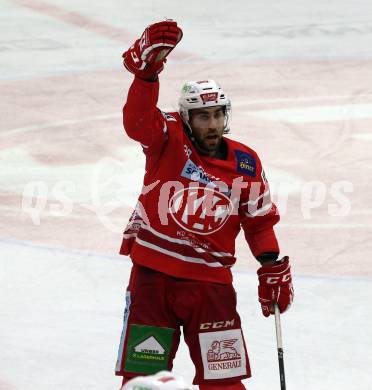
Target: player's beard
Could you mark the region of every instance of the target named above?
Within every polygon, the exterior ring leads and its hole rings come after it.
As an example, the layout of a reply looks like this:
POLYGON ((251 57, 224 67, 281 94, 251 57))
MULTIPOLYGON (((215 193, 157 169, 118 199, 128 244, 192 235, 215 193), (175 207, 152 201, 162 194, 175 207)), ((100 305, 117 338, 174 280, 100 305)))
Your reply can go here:
POLYGON ((211 133, 204 136, 200 141, 199 139, 200 146, 204 149, 209 152, 216 151, 218 150, 221 144, 222 138, 222 134, 215 133, 211 133))

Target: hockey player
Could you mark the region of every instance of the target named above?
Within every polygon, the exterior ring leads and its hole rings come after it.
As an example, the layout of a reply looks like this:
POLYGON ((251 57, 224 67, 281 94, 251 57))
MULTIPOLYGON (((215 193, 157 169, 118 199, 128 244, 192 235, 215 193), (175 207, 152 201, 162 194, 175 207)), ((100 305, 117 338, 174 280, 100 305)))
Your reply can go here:
POLYGON ((293 290, 288 256, 278 260, 279 248, 273 227, 279 220, 278 210, 271 200, 270 192, 260 160, 253 149, 224 136, 228 132, 231 112, 230 100, 218 84, 211 80, 187 82, 183 87, 179 101, 179 112, 164 113, 157 108, 159 85, 158 75, 163 69, 167 57, 182 38, 182 32, 176 22, 168 20, 148 26, 141 37, 123 55, 125 68, 135 76, 123 110, 124 128, 129 137, 140 143, 146 160, 143 190, 125 231, 120 253, 131 257, 133 266, 127 291, 124 323, 115 374, 124 377, 123 382, 139 375, 150 375, 162 370, 170 370, 179 344, 181 326, 196 371, 193 384, 198 384, 201 390, 244 390, 241 380, 250 377, 250 369, 239 316, 236 310, 236 295, 232 283, 231 268, 235 262, 235 240, 241 227, 251 251, 260 264, 258 294, 264 316, 270 316, 275 303, 283 313, 292 302, 293 290))

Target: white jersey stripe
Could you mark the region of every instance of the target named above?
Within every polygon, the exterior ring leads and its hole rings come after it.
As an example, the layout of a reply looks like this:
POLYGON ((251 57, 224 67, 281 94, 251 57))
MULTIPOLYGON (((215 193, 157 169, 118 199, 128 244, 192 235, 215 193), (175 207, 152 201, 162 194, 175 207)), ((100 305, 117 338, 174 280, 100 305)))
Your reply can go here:
POLYGON ((253 205, 257 204, 259 200, 266 196, 270 194, 270 191, 269 190, 267 191, 263 194, 259 196, 256 200, 252 200, 242 203, 241 206, 248 205, 253 205))
POLYGON ((124 312, 123 321, 123 326, 121 335, 119 348, 117 360, 116 365, 116 372, 119 372, 121 369, 123 356, 124 344, 127 331, 128 319, 130 312, 131 299, 131 295, 130 291, 126 291, 126 304, 124 312))
POLYGON ((149 231, 156 236, 170 242, 179 244, 184 245, 191 246, 196 252, 201 253, 206 253, 211 255, 215 257, 233 257, 233 255, 229 253, 225 252, 209 252, 206 250, 202 248, 198 247, 194 247, 190 242, 186 240, 173 238, 159 232, 147 225, 143 223, 142 222, 141 227, 142 228, 149 231))
POLYGON ((164 122, 163 131, 164 134, 167 134, 168 130, 166 122, 164 122))
POLYGON ((221 263, 217 262, 210 263, 205 261, 204 259, 192 257, 184 256, 178 253, 171 251, 167 250, 156 245, 140 239, 137 236, 136 241, 137 243, 143 246, 153 250, 167 255, 178 259, 187 262, 201 264, 211 267, 215 268, 224 266, 221 263))
POLYGON ((260 215, 265 213, 267 210, 271 209, 272 205, 272 203, 270 203, 265 206, 259 209, 254 212, 250 213, 245 213, 246 216, 252 218, 260 215))
POLYGON ((124 233, 123 236, 123 238, 127 239, 131 238, 135 238, 137 235, 137 233, 133 233, 129 234, 128 233, 124 233))

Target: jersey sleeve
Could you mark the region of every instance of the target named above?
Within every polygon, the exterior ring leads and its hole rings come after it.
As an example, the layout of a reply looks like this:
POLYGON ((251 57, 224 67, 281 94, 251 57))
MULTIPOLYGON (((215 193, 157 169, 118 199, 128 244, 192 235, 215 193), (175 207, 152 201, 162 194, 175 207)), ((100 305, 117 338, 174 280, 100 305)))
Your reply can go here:
POLYGON ((273 227, 280 219, 279 213, 276 205, 272 202, 269 185, 266 179, 265 174, 258 156, 256 156, 256 167, 257 167, 255 179, 250 183, 245 197, 241 200, 239 211, 240 219, 246 240, 250 248, 252 253, 256 258, 263 253, 269 252, 280 253, 278 242, 273 227))
POLYGON ((157 107, 159 92, 159 81, 151 82, 142 80, 136 77, 129 89, 127 100, 123 109, 123 123, 125 131, 130 138, 140 143, 146 156, 155 152, 159 152, 167 139, 167 127, 165 119, 162 113, 157 107))

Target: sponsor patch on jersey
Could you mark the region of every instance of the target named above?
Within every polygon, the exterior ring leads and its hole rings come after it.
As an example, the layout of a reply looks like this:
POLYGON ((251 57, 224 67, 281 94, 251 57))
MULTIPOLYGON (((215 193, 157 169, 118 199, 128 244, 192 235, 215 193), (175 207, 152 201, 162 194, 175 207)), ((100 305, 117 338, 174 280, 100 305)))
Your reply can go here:
POLYGON ((131 324, 126 354, 125 366, 124 370, 128 372, 149 374, 150 375, 162 370, 169 370, 168 366, 169 358, 172 346, 172 339, 175 329, 170 328, 131 324))
POLYGON ((175 117, 168 113, 161 111, 161 112, 163 116, 166 120, 167 121, 177 121, 175 117))
POLYGON ((204 379, 222 379, 242 376, 247 374, 246 360, 246 356, 241 329, 232 329, 223 331, 199 333, 199 340, 204 371, 204 379))
POLYGON ((239 150, 235 150, 235 153, 237 161, 237 171, 244 174, 254 177, 256 176, 256 161, 254 157, 250 154, 239 150))
POLYGON ((189 159, 188 159, 181 173, 181 176, 186 178, 192 181, 197 181, 204 184, 208 184, 214 181, 220 179, 211 175, 204 171, 202 167, 198 167, 194 162, 189 159))

